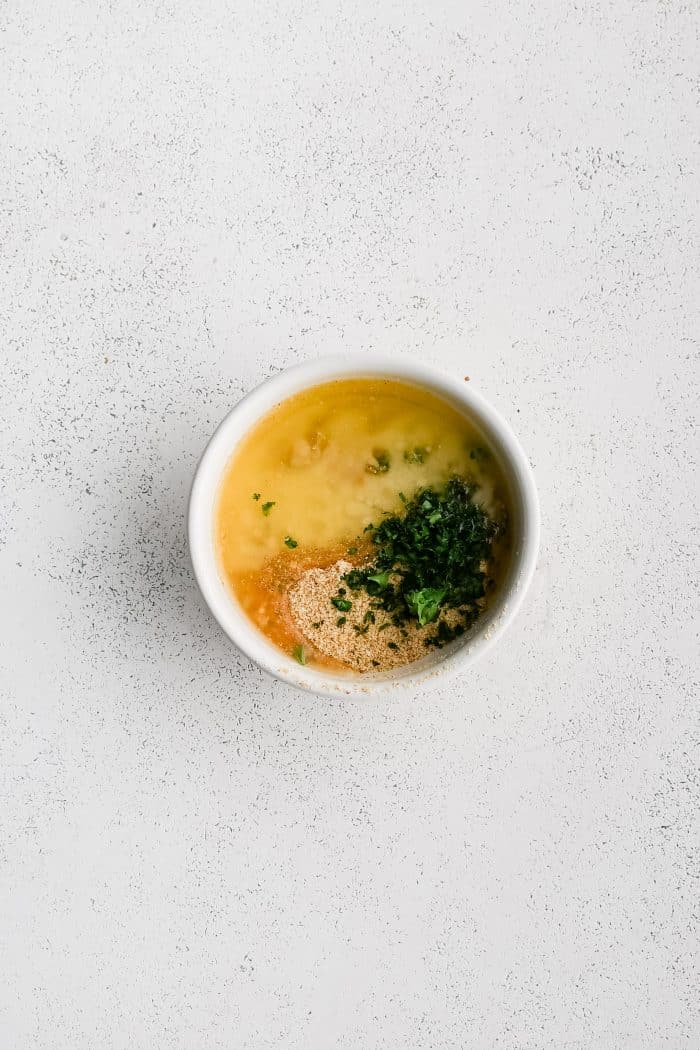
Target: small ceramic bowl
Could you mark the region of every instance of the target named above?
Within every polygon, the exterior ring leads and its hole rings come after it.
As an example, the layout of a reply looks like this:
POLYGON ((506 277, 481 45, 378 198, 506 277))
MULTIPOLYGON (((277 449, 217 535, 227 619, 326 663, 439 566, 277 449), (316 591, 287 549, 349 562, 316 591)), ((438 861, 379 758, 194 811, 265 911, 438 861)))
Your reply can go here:
POLYGON ((191 490, 188 517, 189 544, 195 576, 207 605, 227 635, 241 650, 267 672, 288 683, 323 695, 372 697, 443 681, 446 677, 466 669, 501 637, 521 605, 535 568, 539 542, 539 504, 532 472, 523 450, 508 424, 463 377, 454 380, 433 367, 409 359, 369 352, 330 356, 289 368, 258 386, 234 407, 218 427, 205 450, 197 468, 191 490), (242 610, 222 577, 215 548, 214 525, 215 506, 224 471, 237 445, 262 416, 284 400, 302 390, 337 378, 378 377, 402 380, 434 392, 468 417, 481 431, 500 462, 510 488, 513 542, 509 569, 491 605, 467 634, 415 663, 379 675, 333 673, 300 664, 269 642, 242 610))

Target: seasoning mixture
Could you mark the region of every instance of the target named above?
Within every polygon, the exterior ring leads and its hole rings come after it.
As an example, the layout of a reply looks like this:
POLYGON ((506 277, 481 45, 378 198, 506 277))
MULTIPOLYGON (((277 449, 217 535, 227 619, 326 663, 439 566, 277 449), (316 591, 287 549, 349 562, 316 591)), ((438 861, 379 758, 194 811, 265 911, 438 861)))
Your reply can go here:
MULTIPOLYGON (((353 593, 350 610, 343 612, 331 604, 331 598, 343 590, 344 576, 354 568, 348 561, 340 560, 326 569, 307 569, 289 592, 291 615, 299 631, 320 653, 358 672, 377 672, 389 670, 424 657, 430 650, 426 642, 436 634, 436 624, 421 626, 417 620, 408 621, 400 626, 394 623, 389 612, 377 608, 371 596, 364 592, 353 593)), ((461 623, 459 612, 448 608, 439 619, 452 629, 461 623)))
POLYGON ((286 400, 256 425, 233 457, 223 480, 216 520, 217 540, 223 575, 244 610, 270 640, 301 663, 363 674, 381 672, 410 663, 458 638, 475 623, 495 591, 508 557, 508 491, 498 464, 481 435, 466 417, 427 390, 396 381, 360 379, 325 384, 286 400))

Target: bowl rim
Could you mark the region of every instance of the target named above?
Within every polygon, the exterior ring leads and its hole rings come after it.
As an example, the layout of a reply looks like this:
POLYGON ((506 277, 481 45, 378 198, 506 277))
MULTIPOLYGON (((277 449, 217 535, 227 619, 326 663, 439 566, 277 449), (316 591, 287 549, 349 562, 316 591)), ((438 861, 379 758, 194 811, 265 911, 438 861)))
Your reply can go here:
POLYGON ((207 607, 231 641, 262 669, 283 682, 320 695, 355 698, 384 696, 444 682, 473 664, 499 640, 520 609, 535 570, 540 542, 539 500, 532 469, 516 435, 503 417, 467 379, 458 380, 437 367, 397 354, 366 351, 328 355, 296 364, 262 381, 234 405, 213 433, 196 466, 189 497, 187 527, 190 557, 196 581, 207 607), (379 676, 334 674, 298 663, 268 640, 246 615, 221 577, 214 544, 213 514, 223 472, 238 443, 261 418, 281 402, 303 390, 340 378, 390 378, 427 388, 455 406, 477 424, 497 450, 518 507, 519 531, 513 543, 512 563, 508 579, 494 605, 494 611, 485 615, 466 636, 444 649, 432 664, 410 670, 413 664, 379 676))

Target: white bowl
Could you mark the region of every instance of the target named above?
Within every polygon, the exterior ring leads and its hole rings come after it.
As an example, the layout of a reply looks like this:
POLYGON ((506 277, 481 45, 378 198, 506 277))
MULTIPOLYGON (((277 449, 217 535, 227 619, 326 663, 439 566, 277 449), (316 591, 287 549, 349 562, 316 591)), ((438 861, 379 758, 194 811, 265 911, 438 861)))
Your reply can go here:
POLYGON ((198 465, 191 490, 188 515, 189 544, 195 576, 208 607, 231 640, 264 670, 290 684, 325 695, 364 697, 390 694, 398 689, 439 682, 469 666, 500 638, 522 603, 535 568, 539 542, 539 504, 532 472, 523 450, 508 424, 467 381, 448 377, 432 367, 404 358, 370 352, 335 355, 294 366, 260 384, 230 411, 211 438, 198 465), (411 665, 375 675, 334 673, 301 665, 271 643, 249 619, 222 578, 215 547, 214 524, 215 506, 224 471, 236 446, 262 416, 284 400, 302 390, 334 379, 376 376, 403 380, 429 389, 453 405, 478 426, 499 461, 510 488, 513 544, 509 569, 491 605, 471 630, 454 642, 411 665))

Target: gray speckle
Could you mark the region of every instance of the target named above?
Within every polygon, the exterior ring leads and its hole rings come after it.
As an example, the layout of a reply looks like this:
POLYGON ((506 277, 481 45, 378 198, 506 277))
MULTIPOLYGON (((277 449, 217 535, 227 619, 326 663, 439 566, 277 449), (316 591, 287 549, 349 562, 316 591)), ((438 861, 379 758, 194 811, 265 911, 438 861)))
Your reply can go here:
POLYGON ((698 251, 698 5, 679 0, 580 5, 327 3, 90 4, 64 0, 59 13, 27 3, 5 9, 0 317, 3 331, 0 506, 0 884, 2 892, 0 1028, 3 1046, 39 1050, 417 1047, 462 1050, 685 1050, 700 1045, 697 987, 698 765, 696 578, 698 251), (183 535, 187 489, 198 456, 221 415, 254 383, 294 362, 343 347, 404 351, 469 377, 513 422, 535 465, 543 508, 543 551, 527 607, 504 641, 460 682, 379 703, 313 698, 269 679, 234 651, 206 612, 193 584, 183 535))

